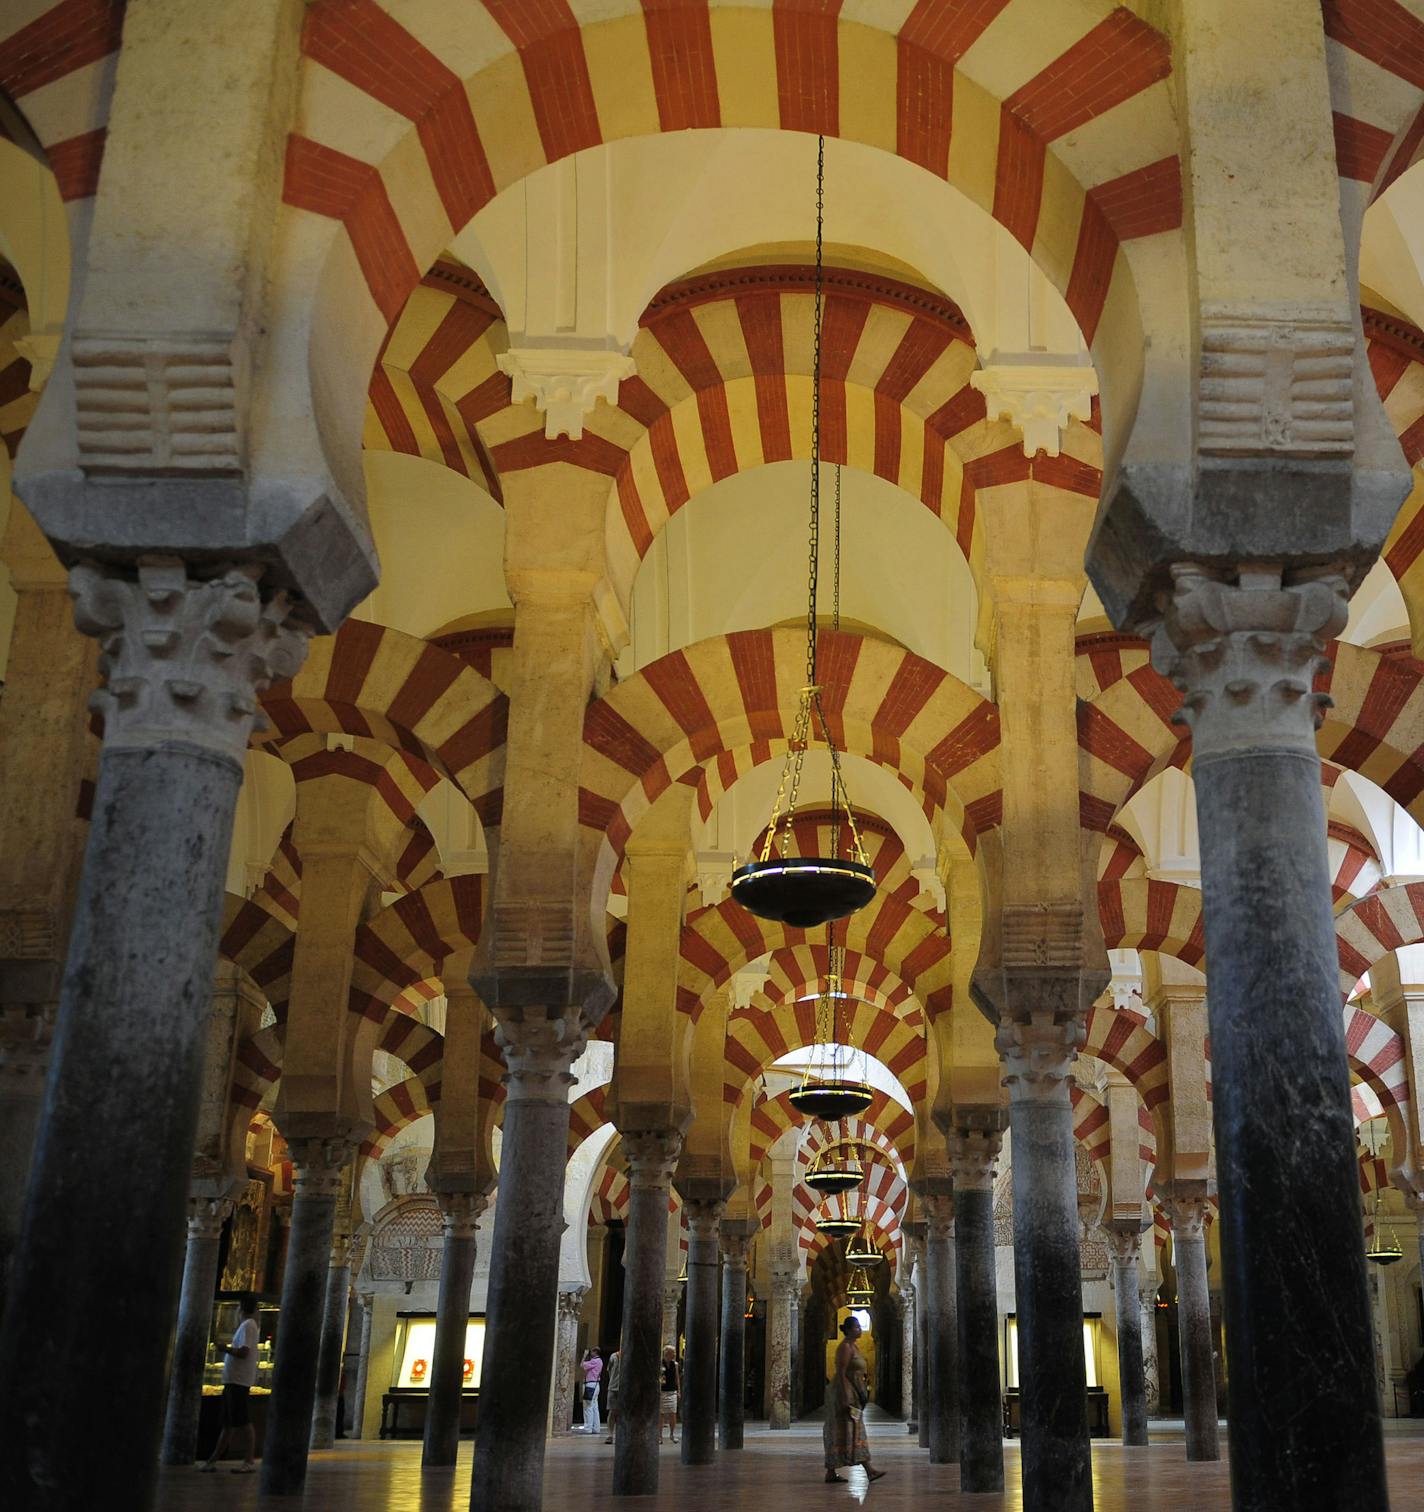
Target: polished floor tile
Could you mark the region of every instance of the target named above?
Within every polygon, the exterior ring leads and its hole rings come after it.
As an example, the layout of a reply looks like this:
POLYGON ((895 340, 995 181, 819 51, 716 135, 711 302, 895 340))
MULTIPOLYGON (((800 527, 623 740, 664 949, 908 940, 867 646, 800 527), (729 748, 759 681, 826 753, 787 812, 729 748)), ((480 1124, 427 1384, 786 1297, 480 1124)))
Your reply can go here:
MULTIPOLYGON (((896 1421, 872 1424, 872 1452, 887 1476, 871 1488, 861 1472, 849 1471, 846 1485, 824 1485, 819 1430, 809 1425, 777 1434, 752 1426, 742 1452, 719 1456, 713 1467, 683 1468, 673 1447, 664 1447, 659 1496, 636 1505, 685 1512, 730 1512, 734 1509, 795 1505, 800 1512, 873 1505, 877 1512, 905 1512, 931 1505, 941 1512, 1019 1512, 1019 1448, 1011 1442, 1006 1451, 1007 1487, 1004 1496, 959 1497, 957 1466, 932 1467, 896 1421)), ((455 1471, 422 1473, 418 1443, 357 1443, 313 1455, 301 1507, 319 1512, 463 1512, 468 1507, 470 1441, 464 1441, 455 1471)), ((1230 1512, 1229 1478, 1226 1463, 1187 1465, 1179 1431, 1169 1440, 1132 1452, 1110 1442, 1094 1443, 1096 1512, 1230 1512)), ((587 1512, 631 1505, 610 1493, 612 1448, 573 1436, 552 1441, 548 1448, 544 1506, 551 1512, 587 1512)), ((159 1512, 234 1512, 293 1503, 266 1503, 258 1495, 256 1477, 233 1476, 224 1470, 213 1476, 190 1471, 164 1471, 159 1512)), ((1399 1508, 1424 1505, 1424 1422, 1391 1424, 1387 1444, 1393 1504, 1399 1508)))

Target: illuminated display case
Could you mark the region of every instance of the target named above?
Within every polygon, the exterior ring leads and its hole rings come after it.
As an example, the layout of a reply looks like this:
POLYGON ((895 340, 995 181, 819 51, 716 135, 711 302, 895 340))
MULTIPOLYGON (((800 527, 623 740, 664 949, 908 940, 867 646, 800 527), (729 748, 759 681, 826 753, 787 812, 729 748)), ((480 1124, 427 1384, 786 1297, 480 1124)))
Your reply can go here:
MULTIPOLYGON (((204 1395, 221 1396, 224 1350, 236 1333, 240 1317, 239 1295, 219 1293, 214 1304, 203 1377, 204 1395)), ((251 1391, 254 1396, 269 1394, 272 1385, 273 1353, 279 1310, 275 1302, 259 1299, 257 1317, 259 1335, 257 1380, 251 1391)))
MULTIPOLYGON (((1083 1315, 1083 1341, 1089 1427, 1092 1436, 1107 1436, 1109 1432, 1109 1396, 1100 1383, 1098 1365, 1101 1328, 1101 1313, 1088 1313, 1083 1315)), ((1016 1315, 1011 1313, 1005 1317, 1002 1340, 1001 1361, 1005 1385, 1004 1400, 1004 1429, 1007 1436, 1015 1436, 1021 1429, 1018 1363, 1018 1335, 1016 1315)))
MULTIPOLYGON (((434 1356, 436 1321, 433 1313, 398 1313, 391 1386, 383 1395, 380 1437, 410 1437, 422 1435, 434 1356)), ((485 1318, 483 1314, 470 1314, 466 1327, 461 1415, 461 1432, 474 1431, 484 1344, 485 1318)))

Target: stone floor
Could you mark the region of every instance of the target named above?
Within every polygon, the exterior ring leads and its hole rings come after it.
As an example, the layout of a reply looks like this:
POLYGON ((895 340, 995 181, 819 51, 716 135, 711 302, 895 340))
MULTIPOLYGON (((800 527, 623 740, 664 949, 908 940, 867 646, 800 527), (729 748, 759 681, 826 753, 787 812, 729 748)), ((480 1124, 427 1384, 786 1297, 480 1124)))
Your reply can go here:
MULTIPOLYGON (((872 1502, 878 1512, 903 1512, 932 1505, 940 1512, 1005 1512, 1020 1508, 1018 1446, 1011 1442, 1006 1452, 1007 1490, 1003 1497, 959 1497, 957 1467, 933 1467, 910 1442, 901 1423, 871 1424, 873 1454, 888 1476, 872 1487, 854 1470, 848 1485, 824 1485, 819 1430, 809 1425, 777 1434, 752 1426, 743 1452, 720 1457, 715 1466, 684 1469, 672 1447, 665 1447, 659 1497, 638 1507, 675 1509, 679 1512, 728 1512, 747 1507, 775 1505, 830 1509, 872 1502)), ((419 1443, 357 1443, 313 1456, 302 1507, 327 1512, 464 1512, 468 1506, 469 1442, 465 1441, 457 1471, 421 1473, 419 1443)), ((1229 1479, 1225 1462, 1187 1466, 1178 1432, 1168 1441, 1130 1452, 1111 1442, 1094 1443, 1096 1512, 1230 1512, 1229 1479)), ((610 1492, 612 1448, 575 1436, 550 1442, 547 1462, 544 1506, 552 1512, 583 1512, 631 1505, 610 1492)), ((256 1477, 165 1470, 158 1512, 234 1512, 273 1505, 258 1499, 256 1477)), ((1387 1444, 1393 1505, 1399 1508, 1424 1505, 1424 1423, 1391 1424, 1387 1444)))

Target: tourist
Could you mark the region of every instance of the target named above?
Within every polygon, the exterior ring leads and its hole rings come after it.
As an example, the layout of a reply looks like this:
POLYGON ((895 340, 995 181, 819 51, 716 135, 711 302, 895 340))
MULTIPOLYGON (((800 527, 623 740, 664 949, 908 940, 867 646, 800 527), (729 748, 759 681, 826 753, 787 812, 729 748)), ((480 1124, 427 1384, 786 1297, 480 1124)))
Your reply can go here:
POLYGON ((621 1374, 621 1346, 613 1352, 609 1359, 607 1369, 607 1423, 608 1433, 604 1443, 612 1444, 618 1416, 618 1398, 621 1374))
POLYGON ((677 1443, 675 1429, 677 1424, 680 1389, 680 1367, 674 1346, 666 1345, 663 1354, 660 1399, 660 1419, 659 1424, 660 1444, 662 1440, 662 1428, 666 1424, 670 1443, 677 1443))
POLYGON ((873 1468, 864 1425, 864 1409, 868 1401, 867 1366, 856 1345, 863 1331, 859 1320, 852 1313, 841 1324, 842 1340, 837 1349, 833 1375, 828 1388, 823 1434, 827 1484, 845 1481, 835 1472, 841 1466, 862 1465, 870 1481, 879 1480, 886 1472, 873 1468))
POLYGON ((585 1353, 580 1366, 583 1382, 582 1388, 584 1420, 584 1432, 594 1436, 600 1430, 599 1392, 604 1363, 598 1348, 590 1347, 585 1353))
POLYGON ((257 1378, 259 1334, 256 1318, 257 1300, 251 1293, 244 1293, 239 1300, 239 1322, 230 1344, 223 1347, 222 1429, 214 1449, 201 1468, 205 1472, 216 1472, 216 1462, 230 1451, 241 1451, 242 1462, 232 1468, 232 1473, 249 1474, 254 1472, 255 1434, 250 1415, 250 1391, 257 1378))

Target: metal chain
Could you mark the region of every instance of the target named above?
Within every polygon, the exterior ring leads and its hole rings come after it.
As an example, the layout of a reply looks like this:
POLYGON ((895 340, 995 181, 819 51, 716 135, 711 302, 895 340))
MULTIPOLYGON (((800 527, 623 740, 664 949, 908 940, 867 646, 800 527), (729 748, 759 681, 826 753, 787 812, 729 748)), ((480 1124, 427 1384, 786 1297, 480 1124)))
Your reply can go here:
POLYGON ((816 196, 816 226, 813 335, 810 507, 806 681, 809 688, 816 684, 817 658, 817 609, 819 566, 819 508, 820 502, 821 366, 823 312, 823 226, 824 204, 824 136, 818 136, 816 196))

